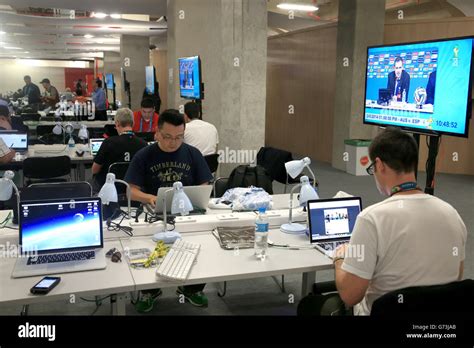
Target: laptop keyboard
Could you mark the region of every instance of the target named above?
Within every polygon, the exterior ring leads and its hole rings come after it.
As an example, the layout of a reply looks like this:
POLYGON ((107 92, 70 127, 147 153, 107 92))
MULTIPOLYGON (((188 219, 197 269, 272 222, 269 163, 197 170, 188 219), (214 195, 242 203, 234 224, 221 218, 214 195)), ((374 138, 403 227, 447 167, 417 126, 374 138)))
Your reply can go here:
POLYGON ((319 246, 328 251, 330 251, 336 249, 338 246, 348 242, 348 240, 343 240, 339 241, 331 242, 318 243, 319 246))
POLYGON ((81 252, 68 253, 54 254, 42 255, 35 257, 30 257, 27 262, 27 265, 39 264, 54 263, 87 260, 95 258, 95 251, 83 251, 81 252))

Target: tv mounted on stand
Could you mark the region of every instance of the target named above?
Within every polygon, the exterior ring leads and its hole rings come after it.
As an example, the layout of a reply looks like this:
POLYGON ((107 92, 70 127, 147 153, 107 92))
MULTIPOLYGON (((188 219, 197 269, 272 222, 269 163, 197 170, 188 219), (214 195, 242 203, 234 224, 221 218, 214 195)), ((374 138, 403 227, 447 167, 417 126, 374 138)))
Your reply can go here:
POLYGON ((121 66, 121 71, 122 87, 123 91, 127 94, 128 98, 128 106, 131 110, 131 96, 130 83, 127 79, 126 76, 126 72, 124 68, 122 67, 121 66))
POLYGON ((192 100, 198 104, 200 108, 200 115, 202 118, 202 101, 204 98, 204 89, 202 79, 201 60, 199 56, 194 56, 192 57, 186 57, 178 59, 179 65, 179 76, 180 94, 181 98, 188 99, 192 100))
POLYGON ((105 76, 105 81, 107 97, 108 100, 108 92, 111 91, 112 93, 112 101, 113 99, 112 106, 112 107, 115 111, 116 109, 116 94, 114 76, 112 73, 107 73, 105 76))
POLYGON ((460 37, 454 38, 398 44, 368 47, 367 52, 366 87, 365 92, 364 123, 381 127, 394 126, 413 133, 418 143, 420 133, 430 137, 429 153, 427 167, 427 184, 425 192, 434 194, 434 182, 435 162, 441 135, 468 137, 468 131, 472 110, 472 90, 474 37, 460 37))

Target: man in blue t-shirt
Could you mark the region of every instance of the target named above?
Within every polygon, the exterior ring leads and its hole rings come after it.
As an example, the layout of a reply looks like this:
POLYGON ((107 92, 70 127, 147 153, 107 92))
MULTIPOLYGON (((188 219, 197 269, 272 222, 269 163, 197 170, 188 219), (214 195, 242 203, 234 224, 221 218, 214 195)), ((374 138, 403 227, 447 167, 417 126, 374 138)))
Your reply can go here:
MULTIPOLYGON (((176 110, 166 110, 159 116, 158 127, 155 136, 157 143, 142 149, 136 153, 131 162, 125 177, 131 188, 131 199, 155 207, 157 196, 157 192, 160 187, 172 187, 174 182, 179 181, 185 186, 200 185, 207 185, 212 180, 212 175, 204 158, 198 149, 183 142, 185 130, 185 117, 176 110)), ((200 306, 207 306, 208 301, 206 296, 202 293, 205 284, 179 287, 177 292, 193 305, 200 306)), ((135 305, 136 309, 140 312, 147 312, 151 311, 156 300, 162 293, 160 289, 142 291, 135 305)))

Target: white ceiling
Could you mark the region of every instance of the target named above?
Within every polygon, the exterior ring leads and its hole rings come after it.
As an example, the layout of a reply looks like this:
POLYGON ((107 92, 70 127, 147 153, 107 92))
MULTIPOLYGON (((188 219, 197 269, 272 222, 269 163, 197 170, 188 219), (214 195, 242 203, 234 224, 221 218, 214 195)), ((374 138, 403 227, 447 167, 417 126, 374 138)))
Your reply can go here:
MULTIPOLYGON (((162 48, 166 47, 167 24, 164 18, 166 14, 167 0, 83 0, 79 1, 63 0, 0 0, 0 30, 7 34, 0 34, 0 57, 67 59, 91 59, 91 57, 103 57, 103 52, 120 52, 120 34, 129 34, 150 37, 150 43, 162 48), (122 15, 121 20, 108 17, 102 19, 89 17, 92 12, 116 13, 122 15), (70 18, 70 10, 75 10, 75 19, 70 18), (94 35, 85 39, 84 35, 94 35)), ((337 21, 338 13, 338 0, 268 0, 268 34, 273 35, 337 21), (278 9, 277 5, 282 2, 313 4, 318 6, 319 10, 311 13, 294 11, 294 18, 290 19, 288 11, 278 9)), ((387 11, 395 11, 401 7, 408 12, 412 8, 419 8, 417 15, 432 4, 448 9, 453 9, 468 16, 474 16, 474 0, 386 0, 387 11)))

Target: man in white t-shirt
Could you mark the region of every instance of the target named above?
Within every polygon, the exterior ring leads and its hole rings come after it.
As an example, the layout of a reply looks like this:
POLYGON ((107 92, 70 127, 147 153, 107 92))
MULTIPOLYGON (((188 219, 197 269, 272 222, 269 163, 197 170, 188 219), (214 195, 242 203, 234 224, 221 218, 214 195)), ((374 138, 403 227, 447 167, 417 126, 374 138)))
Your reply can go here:
POLYGON ((190 102, 185 105, 184 113, 185 115, 186 126, 184 142, 195 147, 205 156, 211 155, 217 153, 217 146, 219 141, 216 127, 210 123, 203 121, 199 119, 199 105, 196 103, 190 102))
POLYGON ((374 301, 381 296, 392 291, 408 287, 444 284, 462 279, 464 264, 467 231, 465 225, 457 212, 451 205, 436 197, 423 193, 416 185, 415 170, 418 164, 418 147, 412 136, 397 129, 387 129, 375 138, 369 148, 369 156, 372 162, 367 172, 375 177, 375 182, 379 192, 389 198, 364 210, 358 216, 350 242, 338 248, 334 257, 336 285, 341 298, 347 306, 354 306, 354 315, 369 315, 374 301))
POLYGON ((380 193, 388 198, 363 210, 358 217, 350 241, 337 249, 334 255, 335 277, 338 294, 323 295, 319 294, 312 294, 303 299, 298 306, 298 315, 307 315, 344 314, 344 306, 353 307, 354 315, 369 315, 374 301, 388 292, 409 287, 445 284, 462 279, 467 233, 465 225, 456 210, 449 204, 436 197, 423 193, 416 183, 415 170, 418 164, 418 147, 412 136, 397 129, 387 129, 373 140, 369 148, 369 156, 372 162, 367 171, 370 175, 374 175, 377 188, 380 193))

